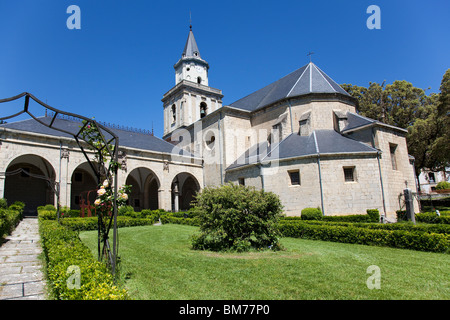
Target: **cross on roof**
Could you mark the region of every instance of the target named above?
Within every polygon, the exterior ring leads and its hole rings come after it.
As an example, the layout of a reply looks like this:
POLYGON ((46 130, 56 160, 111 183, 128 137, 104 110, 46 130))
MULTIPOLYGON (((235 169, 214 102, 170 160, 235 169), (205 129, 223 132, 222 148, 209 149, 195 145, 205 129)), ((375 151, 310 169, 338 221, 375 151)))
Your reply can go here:
POLYGON ((310 63, 312 59, 312 54, 314 54, 314 52, 310 52, 312 51, 308 52, 307 57, 308 55, 310 59, 310 63))

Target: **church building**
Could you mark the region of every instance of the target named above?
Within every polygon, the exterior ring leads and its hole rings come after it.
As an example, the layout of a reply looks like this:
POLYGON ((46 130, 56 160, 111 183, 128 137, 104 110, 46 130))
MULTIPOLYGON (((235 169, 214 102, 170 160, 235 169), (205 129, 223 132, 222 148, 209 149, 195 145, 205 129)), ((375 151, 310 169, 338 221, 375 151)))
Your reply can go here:
MULTIPOLYGON (((325 215, 362 214, 368 209, 379 209, 380 213, 392 218, 400 207, 399 196, 407 186, 416 192, 413 164, 413 158, 409 156, 405 138, 407 131, 358 115, 356 111, 358 102, 352 97, 315 64, 310 62, 278 80, 228 105, 222 105, 223 92, 208 85, 209 64, 201 55, 191 27, 181 58, 174 64, 175 84, 162 98, 164 126, 163 139, 141 131, 115 127, 110 128, 119 136, 122 168, 119 172, 119 184, 133 184, 129 202, 136 210, 161 208, 175 211, 188 209, 195 194, 206 186, 216 186, 230 182, 251 186, 278 194, 283 204, 286 215, 300 215, 302 208, 319 207, 325 215)), ((0 125, 0 172, 6 173, 22 168, 60 182, 60 204, 76 209, 92 205, 96 184, 83 156, 73 139, 29 119, 0 125)), ((56 202, 55 196, 44 182, 21 175, 0 175, 0 196, 11 202, 18 200, 24 201, 30 211, 36 206, 56 202)), ((73 119, 58 118, 62 125, 77 126, 73 119)))

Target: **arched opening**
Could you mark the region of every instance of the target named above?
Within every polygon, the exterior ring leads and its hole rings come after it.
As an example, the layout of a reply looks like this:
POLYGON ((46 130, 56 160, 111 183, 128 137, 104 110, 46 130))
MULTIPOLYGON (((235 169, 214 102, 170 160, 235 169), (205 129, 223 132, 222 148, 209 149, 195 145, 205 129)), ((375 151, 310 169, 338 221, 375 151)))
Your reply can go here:
POLYGON ((199 76, 198 78, 197 76, 197 83, 200 84, 201 84, 202 80, 203 79, 199 76))
POLYGON ((206 116, 207 114, 207 104, 205 102, 201 102, 200 105, 200 117, 202 118, 206 116))
MULTIPOLYGON (((86 162, 81 164, 76 168, 72 174, 71 181, 71 198, 70 207, 77 210, 84 209, 88 212, 94 208, 94 202, 97 196, 96 192, 98 188, 98 184, 97 179, 92 169, 89 164, 86 162)), ((92 164, 97 165, 96 162, 92 164)))
POLYGON ((16 201, 21 201, 25 204, 24 215, 37 215, 37 207, 49 204, 55 205, 55 195, 53 190, 50 186, 46 179, 50 179, 54 181, 56 176, 53 166, 46 160, 38 155, 28 154, 15 158, 8 166, 6 172, 4 196, 10 205, 16 201), (31 176, 23 172, 12 175, 7 174, 21 168, 30 174, 44 177, 44 179, 31 176))
POLYGON ((176 175, 172 182, 171 188, 172 192, 172 211, 182 211, 189 210, 195 197, 196 193, 200 191, 200 186, 196 178, 192 174, 186 173, 181 173, 176 175))
POLYGON ((128 205, 132 206, 136 212, 142 211, 144 209, 149 209, 154 210, 159 208, 159 192, 158 192, 160 185, 159 180, 155 173, 151 170, 142 166, 131 171, 127 177, 126 184, 132 186, 130 194, 128 200, 128 205))
POLYGON ((176 121, 176 106, 174 103, 171 108, 172 114, 172 123, 175 123, 176 121))

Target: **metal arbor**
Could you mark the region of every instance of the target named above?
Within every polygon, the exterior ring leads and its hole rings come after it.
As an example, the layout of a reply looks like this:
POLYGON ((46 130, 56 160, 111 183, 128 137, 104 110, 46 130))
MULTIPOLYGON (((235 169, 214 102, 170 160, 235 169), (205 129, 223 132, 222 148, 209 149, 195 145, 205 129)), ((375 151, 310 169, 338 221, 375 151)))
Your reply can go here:
POLYGON ((117 180, 119 139, 116 134, 109 129, 94 120, 80 115, 67 112, 52 107, 38 99, 27 91, 20 94, 9 98, 0 99, 0 103, 4 103, 14 101, 24 97, 24 105, 22 110, 14 114, 8 116, 0 117, 0 121, 7 120, 26 113, 36 121, 45 126, 73 137, 86 159, 97 178, 98 186, 104 178, 113 181, 113 191, 112 214, 104 216, 98 216, 98 254, 100 262, 105 257, 107 257, 107 262, 110 266, 112 273, 115 274, 117 258, 117 199, 118 193, 117 180), (31 111, 30 98, 43 108, 53 111, 52 117, 38 117, 31 111), (62 126, 58 121, 55 121, 59 115, 65 115, 81 122, 81 125, 75 129, 62 126), (87 147, 94 150, 97 160, 95 165, 87 155, 85 147, 87 147), (113 226, 113 245, 111 249, 109 239, 109 231, 113 226))

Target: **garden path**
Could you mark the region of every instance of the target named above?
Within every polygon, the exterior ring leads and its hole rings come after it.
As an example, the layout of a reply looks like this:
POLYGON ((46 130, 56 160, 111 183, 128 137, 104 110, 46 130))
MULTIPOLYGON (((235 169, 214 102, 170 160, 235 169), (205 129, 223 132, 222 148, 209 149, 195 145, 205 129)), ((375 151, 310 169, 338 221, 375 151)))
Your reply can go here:
POLYGON ((40 257, 42 250, 40 243, 39 244, 40 236, 38 230, 38 221, 37 217, 26 217, 21 221, 12 234, 5 238, 4 242, 0 247, 0 300, 46 300, 46 283, 44 275, 41 270, 42 266, 42 261, 40 257))

